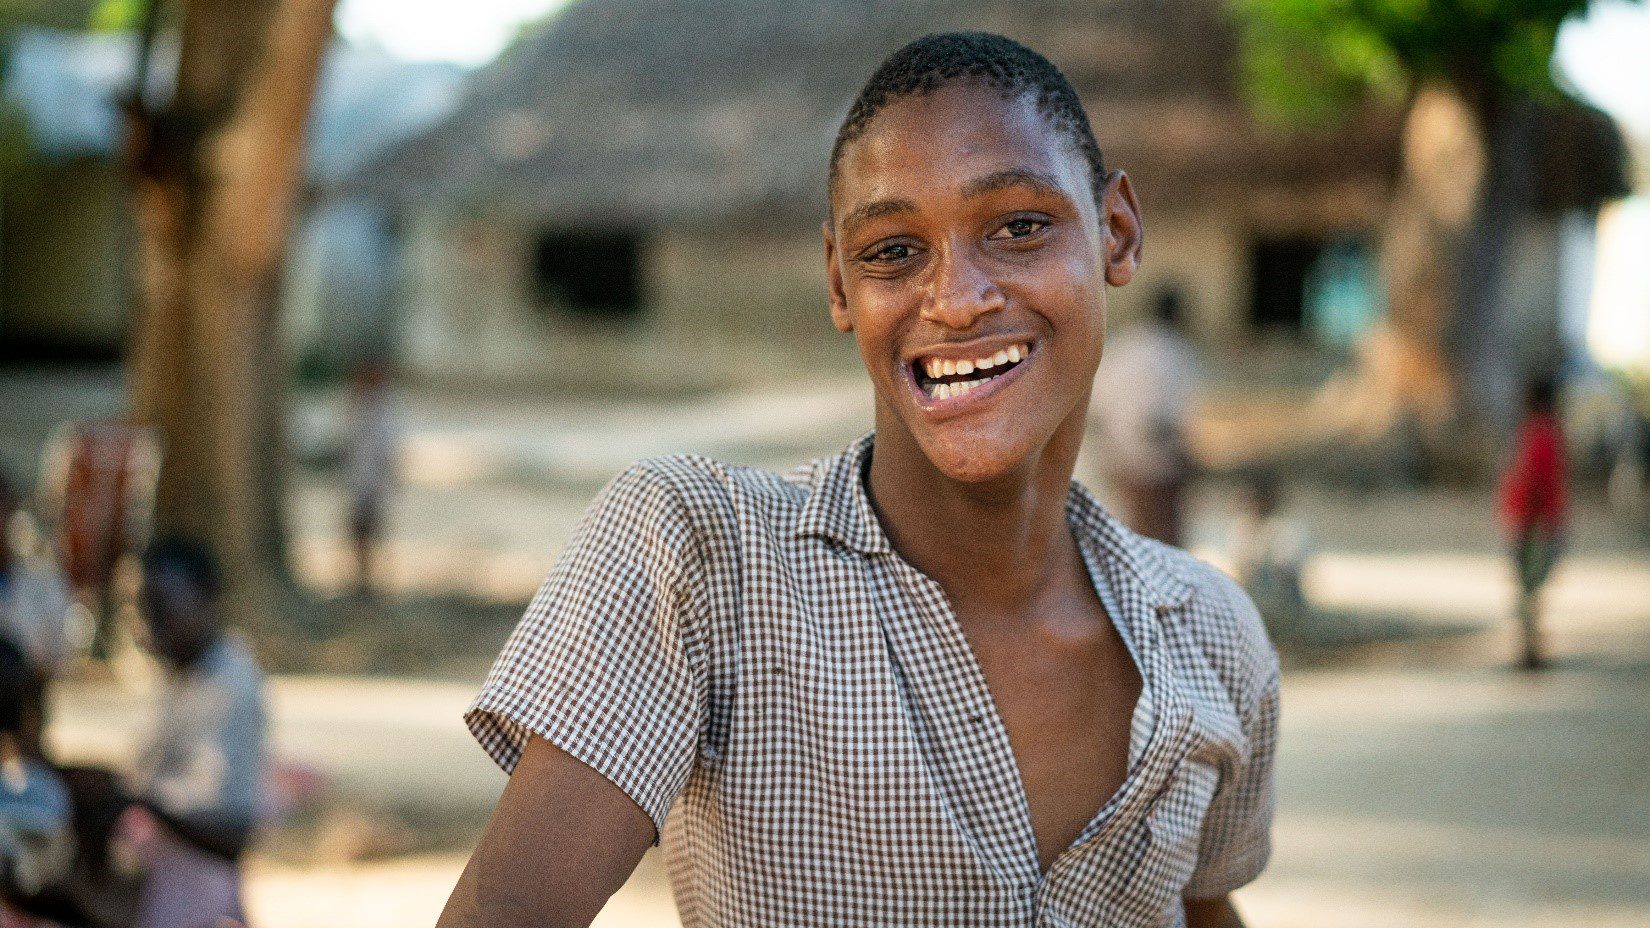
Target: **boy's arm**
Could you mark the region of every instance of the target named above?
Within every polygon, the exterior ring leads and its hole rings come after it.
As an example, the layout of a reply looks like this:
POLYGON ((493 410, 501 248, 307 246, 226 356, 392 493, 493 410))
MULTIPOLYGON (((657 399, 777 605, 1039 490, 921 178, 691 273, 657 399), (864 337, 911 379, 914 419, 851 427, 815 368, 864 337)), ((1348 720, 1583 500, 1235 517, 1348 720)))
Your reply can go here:
POLYGON ((1209 899, 1184 899, 1187 928, 1244 928, 1243 921, 1230 901, 1229 896, 1225 895, 1209 899))
POLYGON ((625 792, 578 760, 541 737, 530 737, 479 843, 449 899, 436 928, 587 928, 613 893, 621 887, 656 836, 653 821, 625 792))

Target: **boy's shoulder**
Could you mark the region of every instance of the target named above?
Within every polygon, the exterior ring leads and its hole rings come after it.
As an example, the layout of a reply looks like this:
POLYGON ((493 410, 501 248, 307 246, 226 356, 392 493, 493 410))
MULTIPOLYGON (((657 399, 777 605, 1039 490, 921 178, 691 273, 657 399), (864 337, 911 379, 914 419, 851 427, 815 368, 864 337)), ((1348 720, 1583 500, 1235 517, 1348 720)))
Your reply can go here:
POLYGON ((739 532, 741 522, 761 523, 776 528, 794 525, 810 495, 818 490, 821 476, 841 454, 809 461, 784 474, 759 467, 730 463, 700 454, 682 453, 639 459, 610 483, 605 495, 625 498, 632 506, 644 509, 661 507, 668 516, 684 520, 695 532, 739 532))

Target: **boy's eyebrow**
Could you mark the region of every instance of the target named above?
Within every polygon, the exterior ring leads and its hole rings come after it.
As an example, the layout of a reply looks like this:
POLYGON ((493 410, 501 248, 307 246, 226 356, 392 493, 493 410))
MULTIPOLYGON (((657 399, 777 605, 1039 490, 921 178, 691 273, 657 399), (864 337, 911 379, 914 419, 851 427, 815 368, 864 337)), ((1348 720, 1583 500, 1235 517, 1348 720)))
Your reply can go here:
POLYGON ((916 212, 916 205, 909 199, 894 197, 874 201, 860 205, 846 214, 842 220, 842 227, 845 233, 850 233, 858 226, 873 219, 897 213, 916 212))
POLYGON ((1015 168, 994 172, 971 181, 962 188, 961 196, 966 199, 985 195, 1016 186, 1031 187, 1035 192, 1056 197, 1064 195, 1059 184, 1052 176, 1031 170, 1015 168))
MULTIPOLYGON (((994 172, 971 181, 962 188, 961 195, 966 200, 1017 186, 1028 187, 1040 194, 1058 197, 1065 196, 1059 184, 1051 175, 1025 169, 1015 168, 994 172)), ((907 198, 893 197, 865 203, 855 208, 845 215, 841 222, 844 233, 849 234, 861 224, 883 216, 917 211, 915 204, 907 198)))

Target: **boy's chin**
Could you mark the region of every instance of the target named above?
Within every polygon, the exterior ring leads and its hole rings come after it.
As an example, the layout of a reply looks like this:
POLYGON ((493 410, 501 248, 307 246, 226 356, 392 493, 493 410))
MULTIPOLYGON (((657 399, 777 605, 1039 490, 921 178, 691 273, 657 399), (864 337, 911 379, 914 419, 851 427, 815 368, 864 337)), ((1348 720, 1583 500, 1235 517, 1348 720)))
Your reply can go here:
POLYGON ((1032 450, 1026 440, 1010 436, 942 435, 923 436, 919 441, 924 453, 936 470, 949 479, 962 483, 986 483, 1010 474, 1021 467, 1032 450))

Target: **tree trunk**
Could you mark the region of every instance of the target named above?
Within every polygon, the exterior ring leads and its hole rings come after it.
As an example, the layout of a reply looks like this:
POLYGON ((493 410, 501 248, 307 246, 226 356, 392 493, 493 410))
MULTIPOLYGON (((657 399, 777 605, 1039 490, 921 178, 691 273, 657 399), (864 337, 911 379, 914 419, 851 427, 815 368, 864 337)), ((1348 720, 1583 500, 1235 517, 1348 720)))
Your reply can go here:
POLYGON ((1461 250, 1456 309, 1448 341, 1457 366, 1460 395, 1471 411, 1470 418, 1492 439, 1499 440, 1514 422, 1522 373, 1518 368, 1517 334, 1512 330, 1506 286, 1508 253, 1517 233, 1529 218, 1537 192, 1536 157, 1538 115, 1534 103, 1480 91, 1476 108, 1487 139, 1488 161, 1472 221, 1461 250))
POLYGON ((1489 439, 1507 422, 1515 390, 1514 340, 1507 326, 1503 288, 1506 248, 1527 213, 1534 189, 1534 117, 1528 105, 1509 101, 1468 80, 1422 88, 1413 102, 1404 130, 1401 173, 1383 232, 1382 245, 1391 347, 1378 372, 1365 376, 1389 395, 1386 406, 1418 421, 1436 449, 1463 450, 1462 431, 1489 439))
POLYGON ((155 113, 135 105, 132 120, 139 265, 139 313, 130 360, 132 416, 158 430, 164 454, 155 515, 156 532, 194 535, 210 544, 222 560, 230 595, 243 610, 266 611, 285 573, 281 526, 282 420, 287 366, 280 356, 276 309, 285 241, 302 172, 305 130, 323 55, 331 36, 332 0, 189 0, 184 7, 176 98, 155 113))

